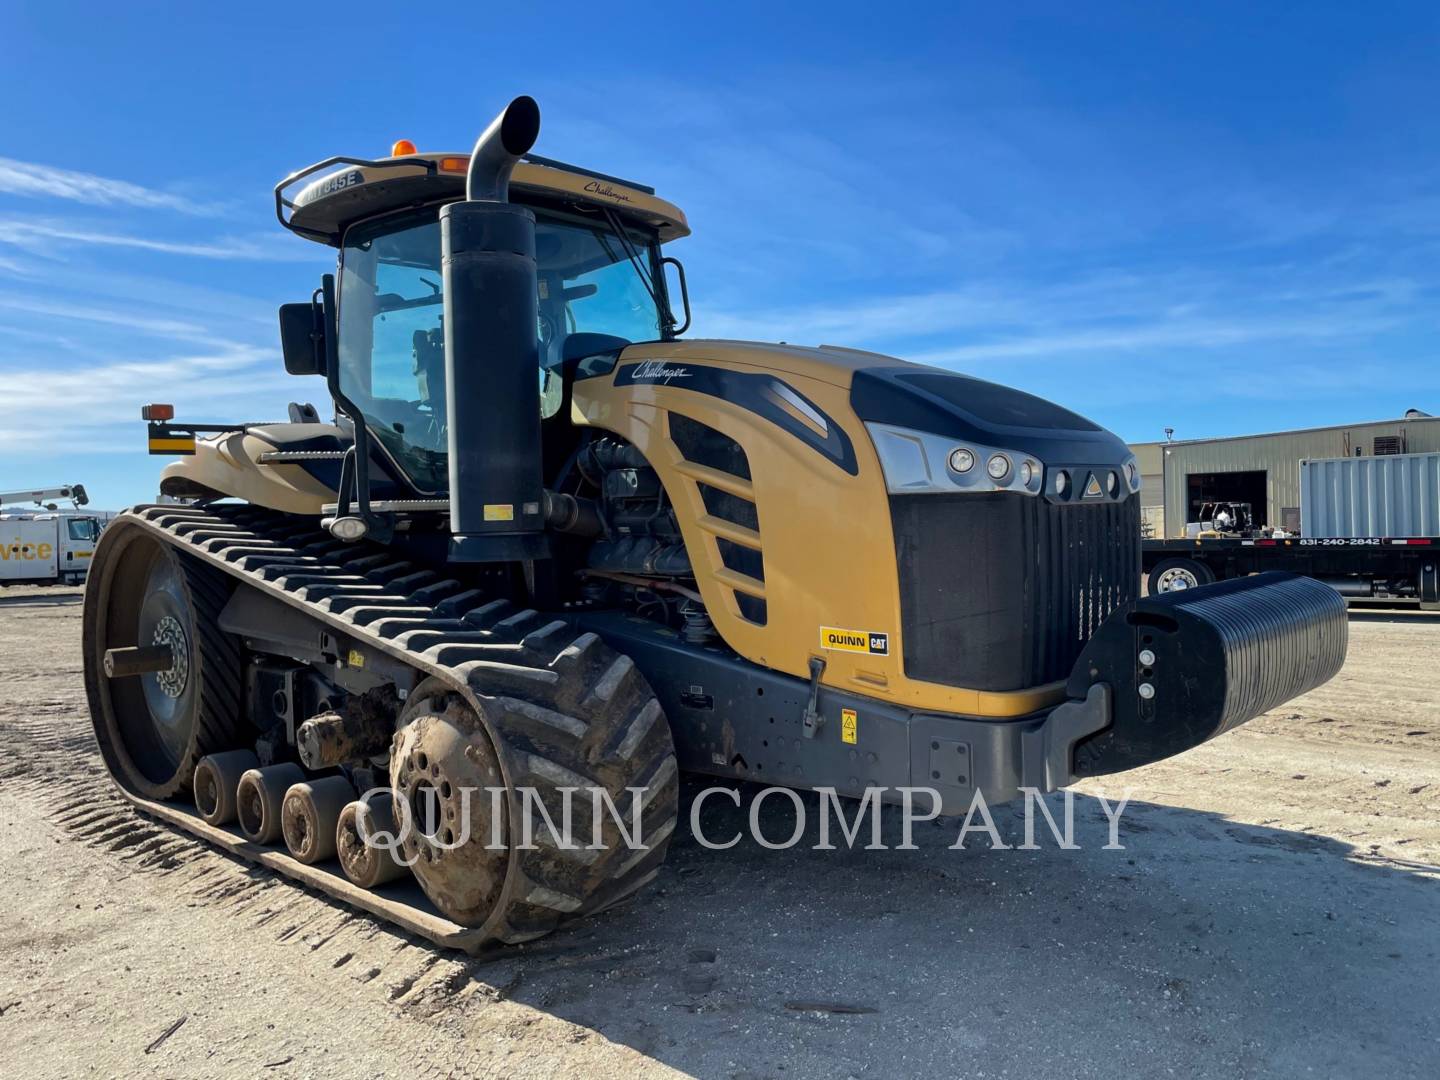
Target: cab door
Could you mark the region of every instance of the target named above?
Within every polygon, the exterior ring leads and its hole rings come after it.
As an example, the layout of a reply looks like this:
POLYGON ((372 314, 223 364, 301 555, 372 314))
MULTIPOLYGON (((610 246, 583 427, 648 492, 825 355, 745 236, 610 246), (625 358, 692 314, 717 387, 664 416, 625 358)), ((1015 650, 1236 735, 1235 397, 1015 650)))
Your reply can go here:
POLYGON ((84 578, 88 572, 99 530, 99 521, 92 517, 67 517, 61 522, 58 530, 57 559, 57 576, 72 578, 84 578))

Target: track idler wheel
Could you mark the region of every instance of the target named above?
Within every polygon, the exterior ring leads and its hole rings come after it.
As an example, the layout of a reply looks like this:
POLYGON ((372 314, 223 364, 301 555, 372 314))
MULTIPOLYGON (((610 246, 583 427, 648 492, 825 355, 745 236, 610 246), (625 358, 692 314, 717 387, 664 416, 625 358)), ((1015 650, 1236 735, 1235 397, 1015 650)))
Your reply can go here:
POLYGON ((284 798, 290 787, 306 780, 305 772, 296 764, 286 763, 262 768, 249 769, 240 779, 237 790, 237 814, 239 827, 247 839, 256 844, 265 845, 273 844, 283 836, 282 811, 284 798))
POLYGON ((219 629, 219 615, 235 588, 228 576, 175 549, 122 517, 101 535, 87 581, 83 617, 83 651, 86 683, 97 742, 109 771, 124 788, 149 799, 167 799, 189 792, 197 764, 206 754, 227 750, 246 741, 238 735, 241 719, 242 671, 238 640, 219 629))
POLYGON ((341 812, 336 834, 336 851, 343 871, 349 880, 363 888, 371 889, 406 876, 409 869, 396 860, 393 847, 366 843, 365 838, 387 833, 391 838, 397 834, 391 799, 388 795, 378 795, 367 800, 351 802, 341 812))
POLYGON ((223 826, 235 821, 237 814, 237 793, 240 781, 246 772, 259 767, 258 757, 250 750, 237 750, 208 755, 196 765, 193 784, 196 806, 203 820, 213 826, 223 826))
POLYGON ((286 845, 293 857, 303 864, 312 865, 328 860, 336 855, 336 837, 341 813, 356 794, 351 782, 343 776, 332 776, 295 784, 285 794, 281 811, 282 830, 286 845))
POLYGON ((405 703, 391 757, 391 779, 404 857, 426 894, 445 917, 463 925, 480 926, 491 913, 502 895, 508 862, 508 817, 503 794, 504 782, 494 748, 478 716, 464 698, 438 684, 422 683, 405 703), (499 788, 501 797, 491 796, 499 788))

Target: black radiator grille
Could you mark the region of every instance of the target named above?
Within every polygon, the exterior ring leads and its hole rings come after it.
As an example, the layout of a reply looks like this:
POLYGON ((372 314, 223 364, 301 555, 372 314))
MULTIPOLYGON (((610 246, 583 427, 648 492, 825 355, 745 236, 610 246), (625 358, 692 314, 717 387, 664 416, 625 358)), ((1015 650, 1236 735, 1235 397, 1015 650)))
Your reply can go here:
POLYGON ((919 680, 991 691, 1018 690, 1066 678, 1086 641, 1108 614, 1137 595, 1140 570, 1139 498, 1092 504, 1053 504, 1041 498, 1001 494, 899 495, 890 497, 901 592, 903 657, 907 676, 919 680))

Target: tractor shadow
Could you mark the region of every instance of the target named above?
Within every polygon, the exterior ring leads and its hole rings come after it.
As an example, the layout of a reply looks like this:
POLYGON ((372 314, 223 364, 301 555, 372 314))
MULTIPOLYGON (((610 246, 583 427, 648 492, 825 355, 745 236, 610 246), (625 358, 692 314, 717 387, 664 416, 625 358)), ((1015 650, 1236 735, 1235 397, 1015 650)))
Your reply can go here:
POLYGON ((38 592, 13 595, 0 595, 0 610, 9 609, 26 609, 48 607, 63 607, 81 605, 83 601, 83 593, 77 592, 47 594, 38 592))
POLYGON ((1348 610, 1348 618, 1351 623, 1372 623, 1422 625, 1431 624, 1440 624, 1440 611, 1421 609, 1417 607, 1384 609, 1371 607, 1358 607, 1351 605, 1348 610))
MULTIPOLYGON (((1303 1073, 1310 1065, 1338 1074, 1436 1075, 1440 1061, 1430 1004, 1440 996, 1440 867, 1387 862, 1332 838, 1231 822, 1219 814, 1133 802, 1120 815, 1119 850, 1104 850, 1110 827, 1097 799, 1074 796, 1075 850, 1061 850, 1037 811, 1034 850, 1016 850, 1024 840, 1023 803, 994 808, 995 825, 1012 850, 993 850, 985 833, 973 832, 965 850, 952 850, 961 821, 916 823, 913 850, 896 850, 903 838, 899 808, 885 808, 881 837, 888 850, 865 850, 869 826, 849 851, 832 818, 832 851, 816 851, 819 799, 804 794, 809 828, 797 847, 769 851, 747 838, 728 851, 705 850, 690 830, 690 806, 701 785, 690 781, 666 869, 636 902, 534 944, 478 957, 468 967, 471 982, 579 1026, 578 1038, 604 1038, 700 1078, 1051 1073, 1057 1061, 1067 1075, 1231 1075, 1303 1073)), ((706 837, 721 843, 747 830, 756 787, 742 785, 740 807, 719 794, 708 799, 698 820, 706 837)), ((766 797, 755 819, 773 843, 789 837, 796 820, 789 798, 766 797)), ((1057 821, 1063 820, 1063 795, 1046 799, 1057 821)))

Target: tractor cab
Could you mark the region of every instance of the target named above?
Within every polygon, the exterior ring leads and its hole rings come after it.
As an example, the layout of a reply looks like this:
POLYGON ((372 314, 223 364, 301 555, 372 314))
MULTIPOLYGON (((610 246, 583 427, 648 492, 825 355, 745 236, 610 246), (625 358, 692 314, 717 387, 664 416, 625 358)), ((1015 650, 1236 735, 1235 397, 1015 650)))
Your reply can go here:
MULTIPOLYGON (((338 351, 340 388, 364 415, 379 444, 420 493, 445 491, 447 440, 444 307, 438 206, 430 206, 369 219, 347 230, 340 249, 338 351)), ((535 207, 538 371, 542 419, 557 417, 564 405, 566 377, 582 359, 601 353, 613 354, 631 344, 672 339, 677 326, 669 308, 656 231, 625 220, 608 208, 587 212, 555 207, 535 207)))
MULTIPOLYGON (((451 489, 452 425, 474 423, 482 405, 493 410, 502 399, 488 378, 492 364, 514 378, 513 360, 499 361, 492 328, 476 327, 473 344, 459 343, 465 370, 447 372, 447 337, 458 333, 455 324, 489 320, 476 309, 513 307, 515 274, 492 275, 468 293, 470 303, 446 304, 444 216, 445 208, 465 204, 473 154, 421 154, 402 140, 387 160, 331 159, 287 177, 275 190, 279 221, 298 235, 334 246, 340 255, 331 324, 310 339, 333 336, 333 369, 320 356, 309 370, 326 374, 343 415, 364 418, 362 441, 369 442, 380 471, 421 497, 441 497, 451 489), (464 400, 451 404, 458 387, 464 400)), ((505 246, 525 248, 521 276, 534 292, 533 352, 542 443, 541 474, 548 474, 571 450, 576 436, 568 421, 568 388, 582 363, 612 363, 629 344, 672 341, 689 325, 683 266, 660 253, 663 243, 689 234, 684 214, 645 186, 539 157, 523 156, 512 165, 503 203, 534 222, 515 232, 516 214, 488 215, 482 231, 500 221, 509 238, 481 237, 492 268, 504 261, 505 246), (684 322, 676 315, 665 271, 673 266, 684 322)), ((290 336, 300 357, 289 370, 305 372, 312 347, 302 334, 290 336)), ((525 409, 532 394, 511 392, 504 398, 525 409)), ((296 310, 291 321, 304 331, 307 318, 296 310)))

